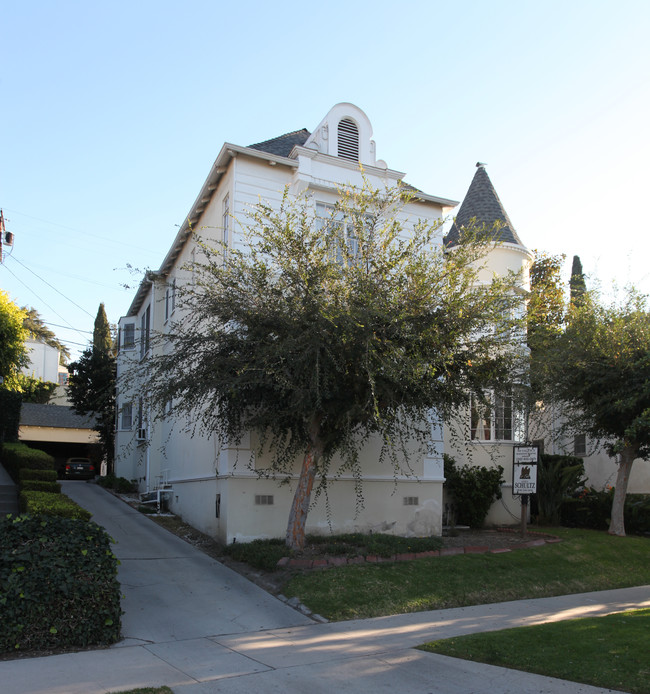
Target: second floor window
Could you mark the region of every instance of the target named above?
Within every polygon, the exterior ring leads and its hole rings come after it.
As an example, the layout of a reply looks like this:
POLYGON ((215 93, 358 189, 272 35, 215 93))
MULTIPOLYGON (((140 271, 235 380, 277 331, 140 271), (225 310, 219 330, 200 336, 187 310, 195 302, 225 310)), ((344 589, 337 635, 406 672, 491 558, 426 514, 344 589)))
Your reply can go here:
POLYGON ((223 244, 224 262, 226 260, 229 244, 230 211, 229 195, 226 195, 223 201, 223 214, 222 218, 223 238, 223 244))
POLYGON ((122 348, 126 350, 127 349, 135 349, 135 323, 127 323, 122 326, 122 348))
POLYGON ((470 427, 470 439, 476 441, 496 441, 519 442, 525 441, 525 420, 522 410, 517 405, 512 395, 504 395, 488 394, 486 403, 473 394, 471 398, 470 427))
POLYGON ((341 235, 341 241, 336 249, 336 258, 337 262, 343 264, 346 257, 351 258, 357 258, 359 254, 359 239, 357 238, 353 224, 347 222, 341 213, 337 212, 334 205, 316 202, 316 213, 318 228, 325 234, 335 232, 341 235), (344 243, 347 249, 343 248, 344 243))
POLYGON ((140 357, 144 358, 149 349, 150 343, 150 324, 151 318, 150 311, 151 307, 149 304, 141 317, 140 351, 140 357))
POLYGON ((168 319, 174 311, 175 307, 176 279, 175 278, 167 285, 165 295, 165 320, 169 320, 168 319))

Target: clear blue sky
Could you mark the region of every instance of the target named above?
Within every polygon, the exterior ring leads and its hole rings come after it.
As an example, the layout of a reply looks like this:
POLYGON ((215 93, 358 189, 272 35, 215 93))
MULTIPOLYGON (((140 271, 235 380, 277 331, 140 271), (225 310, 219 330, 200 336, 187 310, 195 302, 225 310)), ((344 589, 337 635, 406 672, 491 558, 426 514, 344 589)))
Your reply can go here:
POLYGON ((143 0, 111 3, 29 0, 5 3, 1 17, 0 66, 0 206, 15 237, 15 248, 0 268, 0 284, 18 304, 34 306, 75 353, 86 345, 99 302, 104 301, 111 323, 126 312, 134 292, 121 286, 138 283, 125 266, 157 269, 224 141, 246 145, 304 127, 312 130, 335 102, 351 101, 364 110, 373 124, 378 157, 407 175, 405 180, 433 195, 463 200, 478 161, 482 160, 520 237, 529 248, 581 256, 585 271, 607 286, 631 281, 650 294, 650 233, 647 213, 650 105, 650 3, 646 0, 454 0, 297 3, 143 0))

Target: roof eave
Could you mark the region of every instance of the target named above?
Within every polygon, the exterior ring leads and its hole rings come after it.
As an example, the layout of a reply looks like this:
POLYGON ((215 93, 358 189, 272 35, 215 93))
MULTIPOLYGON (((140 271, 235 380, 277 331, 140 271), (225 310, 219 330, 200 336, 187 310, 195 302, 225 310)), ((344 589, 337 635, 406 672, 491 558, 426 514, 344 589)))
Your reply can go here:
POLYGON ((198 195, 180 227, 170 248, 156 273, 148 272, 142 281, 126 315, 131 316, 136 315, 140 309, 148 293, 154 275, 159 276, 166 276, 170 270, 196 226, 233 159, 240 155, 294 168, 298 167, 298 162, 289 158, 262 151, 225 142, 222 147, 198 195))

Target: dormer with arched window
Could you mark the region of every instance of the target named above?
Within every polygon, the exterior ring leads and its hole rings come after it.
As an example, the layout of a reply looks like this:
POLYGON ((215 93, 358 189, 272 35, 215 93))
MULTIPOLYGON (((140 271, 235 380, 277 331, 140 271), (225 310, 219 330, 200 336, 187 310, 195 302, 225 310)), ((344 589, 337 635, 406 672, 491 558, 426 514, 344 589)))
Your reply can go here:
POLYGON ((350 103, 339 103, 333 107, 305 142, 304 147, 315 149, 319 152, 351 161, 357 164, 372 166, 386 166, 383 162, 376 162, 375 142, 372 138, 372 127, 366 114, 358 107, 350 103))

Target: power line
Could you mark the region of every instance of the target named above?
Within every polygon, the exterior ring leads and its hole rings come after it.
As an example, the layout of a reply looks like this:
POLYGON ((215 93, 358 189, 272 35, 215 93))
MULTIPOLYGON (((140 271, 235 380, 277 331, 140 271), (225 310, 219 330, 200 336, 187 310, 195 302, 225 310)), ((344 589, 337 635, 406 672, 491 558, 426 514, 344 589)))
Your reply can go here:
POLYGON ((27 218, 74 232, 76 234, 81 234, 86 237, 90 237, 104 241, 122 247, 129 247, 141 251, 152 253, 152 249, 142 247, 117 240, 113 237, 107 237, 92 233, 87 231, 83 231, 66 225, 39 218, 16 210, 12 210, 8 208, 3 208, 8 212, 21 215, 27 218))
MULTIPOLYGON (((107 288, 114 291, 116 290, 125 291, 122 287, 100 282, 82 277, 82 276, 73 274, 69 272, 63 272, 50 267, 46 267, 48 272, 64 276, 69 279, 74 279, 83 282, 107 288)), ((32 267, 43 268, 44 266, 32 263, 32 267)), ((7 254, 7 257, 11 257, 16 260, 18 259, 15 256, 7 254)))
MULTIPOLYGON (((37 297, 38 300, 40 301, 49 309, 63 321, 68 324, 69 328, 77 332, 80 332, 69 323, 68 321, 55 310, 44 300, 30 287, 24 282, 11 270, 5 265, 5 269, 14 276, 14 278, 24 286, 37 297)), ((80 336, 84 337, 83 335, 80 336)))
POLYGON ((27 270, 59 294, 64 298, 69 301, 78 308, 83 311, 92 318, 94 318, 92 314, 68 297, 55 287, 45 280, 32 270, 16 258, 14 256, 13 260, 18 263, 27 270))
POLYGON ((44 323, 51 326, 66 329, 72 329, 76 331, 77 332, 82 333, 93 334, 93 331, 84 330, 75 328, 71 328, 68 326, 61 325, 57 324, 47 321, 41 321, 44 323))

